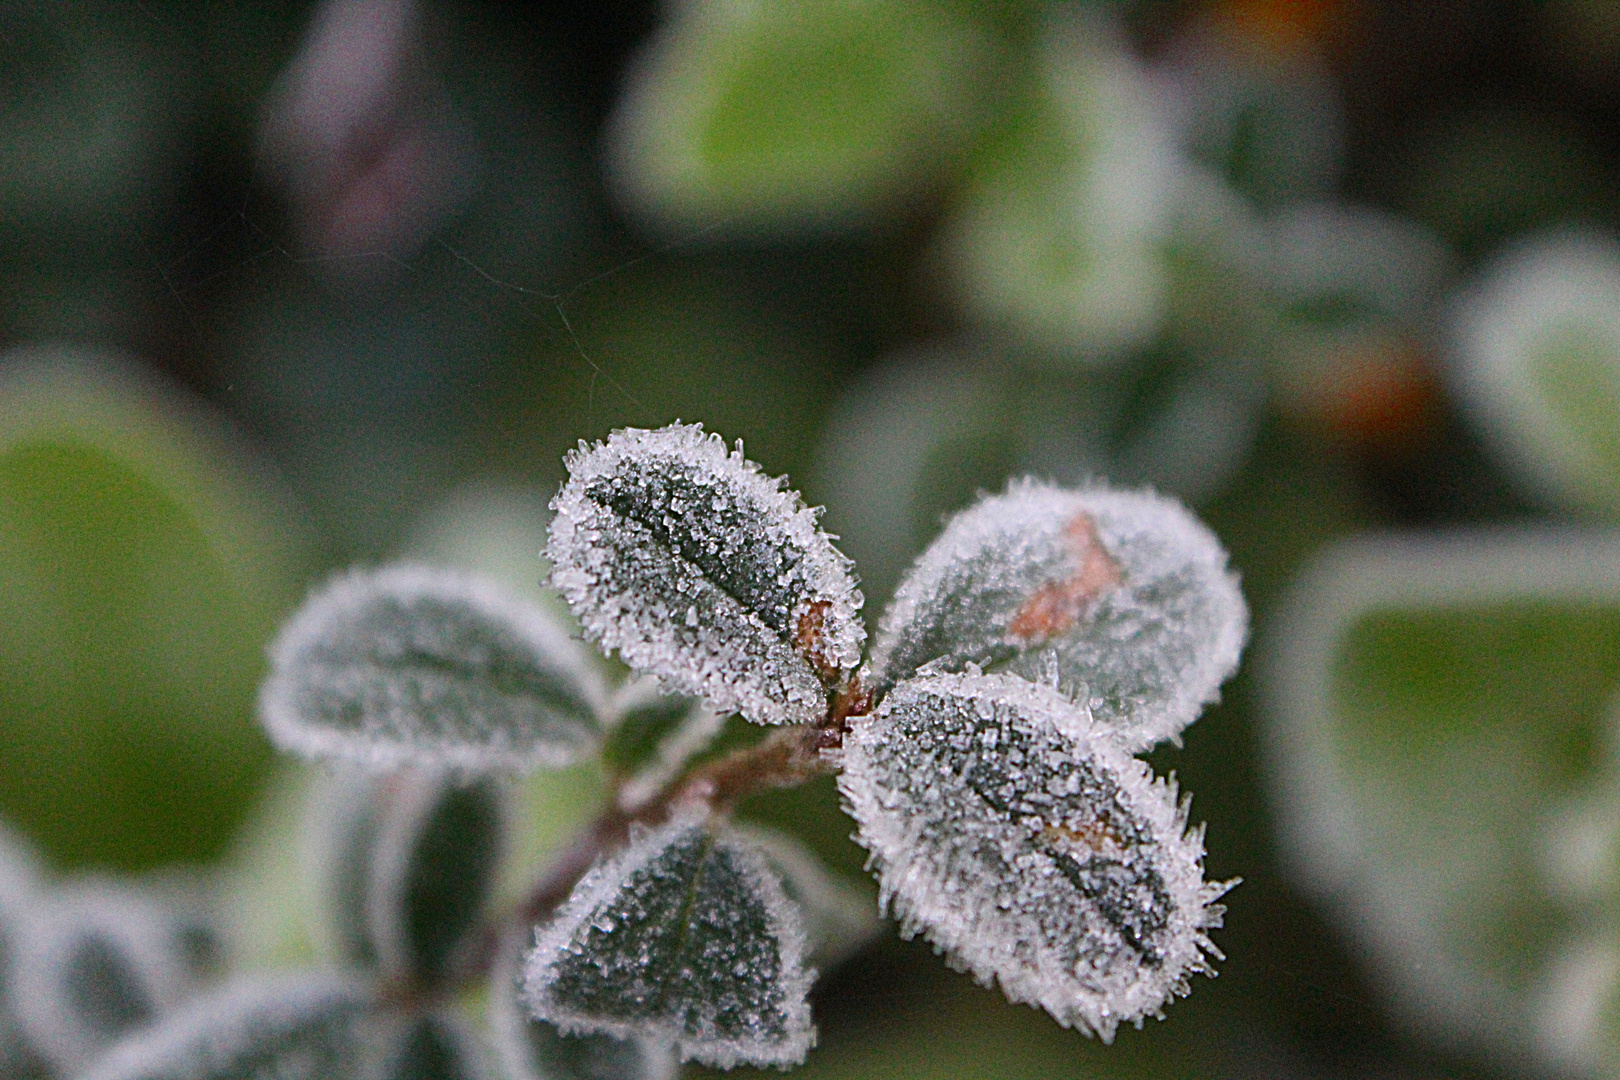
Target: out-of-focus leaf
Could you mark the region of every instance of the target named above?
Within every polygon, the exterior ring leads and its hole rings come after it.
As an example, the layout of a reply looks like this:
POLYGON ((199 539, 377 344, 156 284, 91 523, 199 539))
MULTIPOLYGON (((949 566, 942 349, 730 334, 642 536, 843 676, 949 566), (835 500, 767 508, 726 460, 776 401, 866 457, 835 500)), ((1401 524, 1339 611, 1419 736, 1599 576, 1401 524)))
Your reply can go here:
POLYGON ((697 699, 662 692, 654 679, 633 680, 621 687, 611 705, 612 721, 602 754, 604 766, 618 782, 620 807, 629 813, 659 793, 689 760, 709 747, 720 734, 725 720, 697 699))
POLYGON ((1168 276, 1164 247, 1183 164, 1157 111, 1146 78, 1111 27, 1099 19, 1053 18, 1039 45, 1034 84, 975 153, 965 192, 945 223, 940 258, 969 316, 992 329, 1008 332, 1048 353, 1106 363, 1120 350, 1150 342, 1166 313, 1168 276))
POLYGON ((806 996, 812 974, 803 967, 806 940, 798 913, 761 857, 717 824, 681 818, 634 839, 626 850, 586 874, 561 912, 540 933, 525 966, 525 1001, 537 1018, 554 1023, 565 1033, 656 1037, 674 1041, 683 1057, 724 1068, 740 1064, 784 1066, 801 1062, 815 1039, 806 996))
POLYGON ((1186 804, 1178 802, 1176 790, 1123 751, 1056 690, 1012 676, 971 674, 922 676, 896 686, 870 718, 858 718, 846 741, 839 787, 879 870, 883 904, 901 916, 904 936, 921 932, 982 983, 998 982, 1011 1000, 1041 1006, 1064 1026, 1076 1026, 1111 1042, 1117 1025, 1159 1015, 1171 997, 1189 992, 1188 976, 1208 969, 1209 929, 1220 925, 1223 908, 1213 902, 1230 886, 1204 882, 1202 828, 1188 829, 1186 804))
POLYGON ((405 1026, 395 1053, 383 1071, 384 1080, 495 1080, 486 1057, 486 1049, 473 1033, 447 1012, 430 1012, 414 1019, 405 1026))
POLYGON ((364 1080, 372 1054, 364 1023, 372 992, 365 983, 327 975, 294 977, 238 984, 202 998, 148 1032, 120 1043, 82 1074, 85 1080, 236 1080, 274 1077, 278 1080, 364 1080))
POLYGON ((1363 539, 1332 548, 1297 582, 1288 615, 1272 626, 1264 652, 1269 727, 1261 744, 1271 767, 1274 803, 1290 868, 1361 946, 1409 1024, 1489 1048, 1507 1061, 1535 1057, 1564 1066, 1620 1062, 1620 1032, 1600 1008, 1620 968, 1602 964, 1605 946, 1590 935, 1612 925, 1614 890, 1602 883, 1608 825, 1595 831, 1580 822, 1613 821, 1612 811, 1592 812, 1615 798, 1617 704, 1620 700, 1620 538, 1603 532, 1541 531, 1363 539))
POLYGON ((376 968, 387 976, 434 985, 456 967, 493 889, 503 839, 506 810, 500 789, 488 779, 464 783, 445 773, 404 771, 380 779, 363 773, 336 773, 317 794, 311 831, 316 838, 310 871, 320 893, 318 905, 334 957, 342 963, 376 968))
POLYGON ((202 973, 189 943, 194 922, 182 908, 165 903, 160 894, 96 881, 58 887, 35 898, 17 927, 15 952, 5 990, 11 1007, 31 1048, 62 1072, 75 1072, 111 1044, 161 1019, 198 987, 202 973))
POLYGON ((1495 259, 1453 312, 1454 381, 1473 415, 1527 485, 1567 502, 1620 515, 1620 243, 1610 234, 1567 229, 1530 236, 1495 259))
POLYGON ((344 758, 384 770, 407 763, 482 771, 565 765, 596 747, 602 696, 599 674, 563 622, 543 608, 509 598, 494 582, 465 572, 396 565, 383 570, 350 572, 314 594, 284 629, 272 650, 273 670, 260 695, 261 712, 270 734, 282 745, 311 756, 344 758))
POLYGON ((25 347, 0 355, 0 698, 0 810, 63 863, 131 867, 218 854, 239 822, 267 751, 246 707, 261 672, 263 644, 293 595, 305 532, 275 483, 201 404, 124 363, 64 349, 25 347))
POLYGON ((792 231, 871 222, 905 196, 929 185, 981 116, 980 96, 995 53, 989 28, 974 21, 970 6, 942 0, 842 0, 833 4, 789 0, 768 4, 701 0, 672 8, 670 22, 641 56, 619 103, 610 142, 614 176, 624 197, 648 217, 673 229, 724 221, 728 227, 750 232, 792 231))
POLYGON ((30 1055, 5 988, 10 984, 12 967, 27 911, 39 903, 43 883, 40 870, 31 851, 4 825, 0 823, 0 1075, 23 1074, 30 1055))
POLYGON ((674 425, 654 431, 626 429, 568 456, 570 478, 555 500, 548 553, 554 564, 553 580, 593 638, 672 690, 700 697, 719 713, 738 712, 756 723, 811 722, 824 714, 828 695, 858 664, 866 635, 858 614, 862 601, 848 561, 818 526, 818 514, 782 485, 699 425, 674 425))
POLYGON ((1149 492, 1124 492, 1098 488, 1070 492, 1025 480, 957 515, 912 568, 884 615, 873 652, 874 684, 879 694, 930 664, 943 671, 962 671, 969 665, 1050 681, 1108 735, 1134 750, 1179 737, 1235 669, 1247 632, 1247 609, 1218 540, 1175 500, 1149 492))

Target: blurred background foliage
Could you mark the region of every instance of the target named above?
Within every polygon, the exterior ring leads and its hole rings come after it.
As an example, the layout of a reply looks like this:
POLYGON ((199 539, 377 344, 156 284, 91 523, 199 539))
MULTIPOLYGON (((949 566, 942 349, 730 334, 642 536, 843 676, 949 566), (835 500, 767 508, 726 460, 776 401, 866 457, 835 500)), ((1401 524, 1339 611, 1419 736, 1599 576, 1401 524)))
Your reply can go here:
MULTIPOLYGON (((771 0, 494 3, 487 0, 326 0, 289 4, 0 1, 0 816, 59 873, 229 865, 228 916, 242 963, 271 966, 312 955, 295 917, 299 777, 276 762, 252 719, 265 642, 305 589, 339 567, 404 555, 474 566, 536 590, 546 509, 566 448, 616 427, 699 419, 802 488, 857 563, 874 613, 945 514, 1015 474, 1153 484, 1194 504, 1228 543, 1255 613, 1255 646, 1224 702, 1153 762, 1197 792, 1213 877, 1235 876, 1220 979, 1105 1049, 942 968, 921 944, 885 939, 825 975, 815 998, 823 1035, 804 1077, 1620 1077, 1620 540, 1620 10, 1606 2, 771 0)), ((595 778, 570 772, 529 781, 519 866, 537 866, 599 795, 595 778)), ((861 861, 827 784, 751 805, 857 878, 861 861)))

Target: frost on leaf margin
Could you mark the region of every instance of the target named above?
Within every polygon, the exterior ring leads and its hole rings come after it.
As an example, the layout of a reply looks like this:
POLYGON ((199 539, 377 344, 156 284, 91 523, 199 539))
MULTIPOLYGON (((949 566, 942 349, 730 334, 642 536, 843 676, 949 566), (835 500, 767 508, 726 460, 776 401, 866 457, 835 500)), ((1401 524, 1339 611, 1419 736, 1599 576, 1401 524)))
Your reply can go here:
POLYGON ((407 565, 343 574, 312 595, 282 631, 271 651, 272 671, 261 692, 261 713, 272 738, 282 747, 310 756, 351 760, 381 771, 412 762, 481 771, 567 765, 595 749, 603 688, 589 655, 544 608, 511 599, 493 581, 465 572, 407 565))
POLYGON ((957 514, 909 571, 881 622, 872 660, 880 693, 931 663, 946 671, 962 671, 970 662, 987 671, 1009 671, 1039 682, 1056 678, 1059 689, 1129 748, 1141 749, 1178 736, 1218 694, 1219 685, 1235 670, 1247 632, 1247 609, 1218 539, 1174 499, 1148 491, 1066 490, 1026 480, 957 514))
POLYGON ((840 791, 879 872, 882 904, 897 912, 906 937, 921 931, 982 983, 998 980, 1009 999, 1042 1007, 1060 1022, 1111 1040, 1118 1024, 1158 1015, 1171 997, 1188 993, 1190 973, 1210 970, 1206 954, 1219 956, 1206 931, 1221 924, 1222 907, 1214 902, 1229 886, 1202 879, 1202 828, 1187 828, 1187 803, 1178 804, 1174 786, 1090 728, 1083 714, 1054 690, 1011 675, 928 675, 898 685, 870 718, 857 718, 845 742, 840 791))
POLYGON ((592 637, 639 671, 657 676, 671 690, 701 697, 720 713, 737 712, 758 723, 813 722, 825 712, 828 690, 846 678, 859 662, 866 635, 857 613, 862 601, 847 560, 818 526, 818 513, 754 464, 697 425, 675 425, 653 431, 623 428, 595 447, 583 444, 566 458, 571 477, 554 500, 548 554, 554 565, 552 579, 592 637))
POLYGON ((274 1077, 278 1080, 342 1080, 359 1077, 367 1042, 361 1027, 372 998, 364 982, 321 974, 240 983, 196 1001, 155 1028, 117 1044, 78 1080, 238 1080, 243 1077, 274 1077))
POLYGON ((661 827, 635 836, 627 849, 585 875, 554 922, 541 929, 525 967, 525 1000, 536 1017, 555 1024, 565 1033, 601 1033, 623 1038, 647 1034, 673 1041, 683 1058, 725 1069, 741 1064, 785 1066, 802 1062, 815 1037, 807 996, 813 975, 804 965, 806 942, 799 915, 761 856, 717 824, 684 815, 661 827))
POLYGON ((495 1049, 509 1080, 674 1080, 679 1070, 678 1058, 671 1042, 640 1035, 623 1038, 602 1034, 564 1035, 554 1024, 533 1018, 522 1001, 522 935, 513 935, 503 945, 492 979, 489 1018, 495 1049))

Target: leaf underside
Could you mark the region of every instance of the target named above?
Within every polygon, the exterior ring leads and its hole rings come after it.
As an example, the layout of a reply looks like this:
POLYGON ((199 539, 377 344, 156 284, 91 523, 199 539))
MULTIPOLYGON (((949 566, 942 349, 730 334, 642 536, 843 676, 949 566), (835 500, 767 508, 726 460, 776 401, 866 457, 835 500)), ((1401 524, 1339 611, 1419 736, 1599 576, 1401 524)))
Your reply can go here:
POLYGON ((824 714, 828 689, 843 680, 859 661, 865 633, 857 614, 861 603, 848 563, 798 497, 697 425, 674 425, 655 431, 626 429, 568 456, 569 479, 555 500, 548 553, 554 565, 553 580, 592 637, 637 670, 656 676, 670 690, 701 697, 720 713, 737 712, 758 723, 811 722, 824 714))
POLYGON ((407 763, 439 764, 478 771, 566 765, 592 750, 597 742, 601 691, 590 660, 567 628, 539 606, 511 600, 494 584, 468 573, 398 565, 378 571, 351 571, 314 594, 285 628, 272 651, 273 670, 261 693, 261 711, 271 736, 284 747, 312 756, 343 758, 383 770, 407 763))
POLYGON ((1024 480, 956 515, 910 570, 883 618, 872 656, 879 693, 931 664, 938 670, 961 672, 971 663, 986 671, 1008 671, 1036 681, 1052 681, 1123 744, 1136 750, 1176 737, 1218 693, 1219 686, 1235 669, 1246 634, 1247 610, 1218 540, 1175 500, 1149 492, 1124 492, 1098 488, 1070 491, 1024 480))
POLYGON ((803 967, 804 937, 796 913, 759 856, 720 829, 703 821, 679 820, 635 840, 626 852, 588 874, 553 923, 542 930, 525 968, 525 995, 533 1014, 571 1033, 603 1033, 622 1038, 646 1033, 675 1042, 683 1057, 726 1069, 737 1064, 786 1065, 801 1062, 815 1038, 806 997, 811 976, 803 967))
POLYGON ((1189 831, 1174 789, 1108 739, 1095 737, 1082 714, 1054 690, 1008 675, 936 675, 897 685, 871 717, 858 719, 845 744, 840 790, 879 871, 883 903, 899 914, 906 937, 921 931, 981 982, 999 981, 1010 999, 1041 1006, 1060 1022, 1111 1039, 1118 1024, 1156 1015, 1173 995, 1187 993, 1189 973, 1207 969, 1205 954, 1216 952, 1205 931, 1220 924, 1221 907, 1212 903, 1226 887, 1203 882, 1201 829, 1189 831))

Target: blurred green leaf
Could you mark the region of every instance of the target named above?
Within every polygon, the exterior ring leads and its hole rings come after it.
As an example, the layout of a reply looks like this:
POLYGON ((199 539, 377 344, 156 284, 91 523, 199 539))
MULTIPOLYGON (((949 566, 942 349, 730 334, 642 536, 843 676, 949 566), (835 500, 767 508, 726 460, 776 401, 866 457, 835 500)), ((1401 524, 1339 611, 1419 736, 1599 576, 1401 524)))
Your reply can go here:
POLYGON ((676 227, 722 222, 734 231, 786 231, 871 222, 903 196, 927 187, 975 124, 995 48, 989 28, 971 17, 971 6, 946 0, 783 0, 771 4, 702 0, 673 8, 671 22, 641 57, 618 108, 611 147, 614 174, 625 197, 651 218, 676 227))
MULTIPOLYGON (((1611 919, 1620 895, 1571 896, 1554 873, 1565 809, 1613 783, 1610 744, 1620 727, 1620 536, 1550 531, 1363 540, 1330 549, 1296 586, 1291 614, 1271 629, 1267 669, 1276 803, 1296 876, 1335 908, 1344 925, 1365 947, 1410 1023, 1519 1057, 1533 1052, 1559 1059, 1572 1049, 1561 1029, 1554 967, 1595 918, 1611 919)), ((1612 1028, 1575 1037, 1620 1048, 1612 1028)))
POLYGON ((0 743, 0 812, 37 838, 55 860, 127 867, 217 854, 240 820, 268 754, 250 714, 265 641, 292 596, 306 534, 275 485, 201 406, 122 364, 64 350, 27 349, 5 355, 0 384, 0 743))

